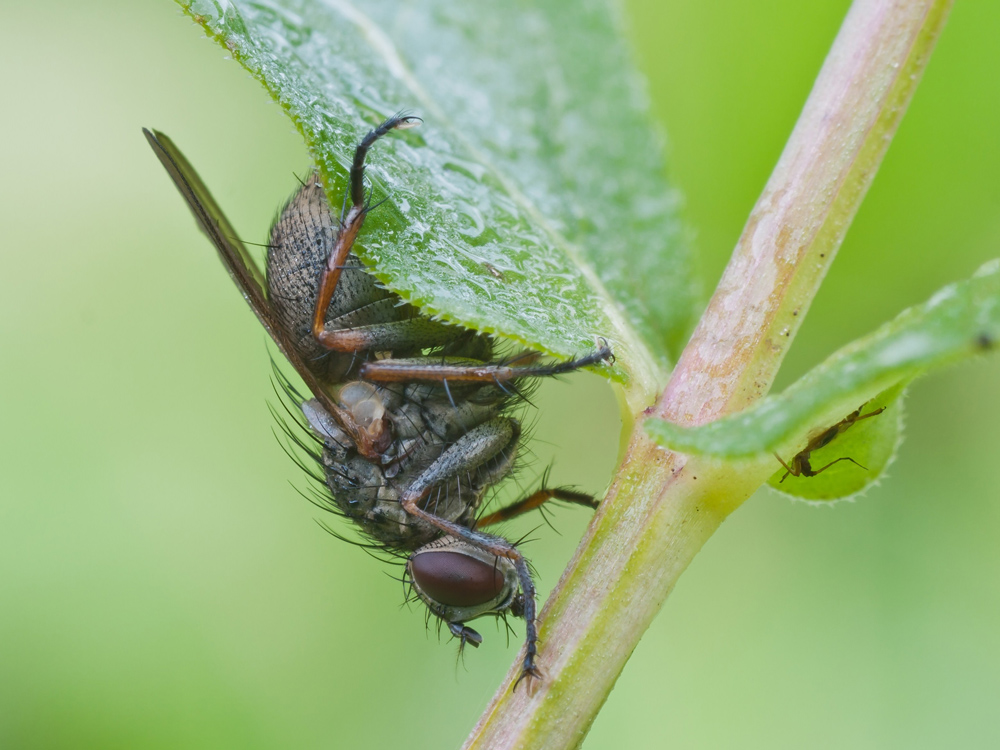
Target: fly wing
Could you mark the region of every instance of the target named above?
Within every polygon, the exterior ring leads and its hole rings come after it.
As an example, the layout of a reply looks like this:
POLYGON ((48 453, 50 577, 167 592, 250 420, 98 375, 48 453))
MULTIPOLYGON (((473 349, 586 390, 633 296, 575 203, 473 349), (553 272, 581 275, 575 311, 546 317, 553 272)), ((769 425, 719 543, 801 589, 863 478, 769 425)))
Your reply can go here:
POLYGON ((163 133, 142 128, 144 135, 194 215, 199 226, 213 244, 227 270, 260 322, 318 400, 334 415, 341 410, 332 401, 315 376, 306 366, 278 321, 267 297, 265 276, 262 272, 194 169, 173 142, 163 133))

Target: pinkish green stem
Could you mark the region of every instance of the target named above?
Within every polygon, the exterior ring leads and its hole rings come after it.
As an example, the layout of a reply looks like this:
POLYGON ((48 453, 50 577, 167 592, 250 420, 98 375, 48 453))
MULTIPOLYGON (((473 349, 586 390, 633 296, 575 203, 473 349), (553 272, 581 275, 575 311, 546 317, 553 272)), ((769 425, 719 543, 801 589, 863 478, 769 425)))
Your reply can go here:
MULTIPOLYGON (((855 0, 784 151, 747 224, 722 279, 661 398, 648 412, 683 425, 701 424, 739 410, 767 393, 781 362, 869 186, 916 87, 952 4, 951 0, 855 0)), ((712 463, 659 449, 646 437, 639 418, 618 474, 572 561, 542 612, 540 665, 547 678, 533 690, 510 690, 520 668, 518 659, 465 745, 469 748, 574 748, 581 743, 635 646, 691 560, 724 519, 765 481, 773 466, 736 470, 721 462, 712 463)))

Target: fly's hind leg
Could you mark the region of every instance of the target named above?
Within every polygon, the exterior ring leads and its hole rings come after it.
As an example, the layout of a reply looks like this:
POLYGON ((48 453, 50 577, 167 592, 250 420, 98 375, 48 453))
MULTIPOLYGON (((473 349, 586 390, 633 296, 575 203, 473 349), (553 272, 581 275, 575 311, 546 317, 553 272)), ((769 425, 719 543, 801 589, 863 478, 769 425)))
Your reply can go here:
POLYGON ((419 125, 420 117, 397 115, 389 118, 367 134, 357 146, 350 172, 348 192, 352 206, 340 217, 340 226, 335 243, 320 277, 318 292, 312 320, 312 333, 316 340, 327 349, 340 352, 354 352, 362 349, 381 348, 378 338, 379 331, 369 331, 367 335, 354 333, 349 329, 326 330, 325 317, 338 285, 344 265, 371 207, 365 193, 364 177, 365 161, 368 151, 378 140, 394 130, 407 129, 419 125))
MULTIPOLYGON (((542 678, 535 664, 537 652, 537 639, 535 589, 526 559, 510 541, 502 537, 478 531, 440 517, 419 506, 434 488, 488 466, 500 456, 506 464, 513 458, 508 452, 515 449, 521 431, 517 421, 503 417, 497 417, 470 430, 457 440, 410 485, 400 502, 407 513, 448 535, 462 540, 496 557, 508 559, 514 566, 523 597, 520 607, 526 623, 525 652, 520 680, 526 677, 542 678)), ((468 641, 472 641, 464 626, 460 626, 468 641)))

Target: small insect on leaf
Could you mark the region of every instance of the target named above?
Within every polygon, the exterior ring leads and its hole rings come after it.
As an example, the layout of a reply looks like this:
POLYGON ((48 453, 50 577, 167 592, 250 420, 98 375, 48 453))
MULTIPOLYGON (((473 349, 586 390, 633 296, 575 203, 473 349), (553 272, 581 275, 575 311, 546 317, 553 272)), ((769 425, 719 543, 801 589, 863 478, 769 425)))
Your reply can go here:
POLYGON ((775 452, 775 456, 786 470, 785 474, 779 482, 783 482, 789 475, 797 477, 801 476, 814 477, 841 461, 850 461, 867 472, 865 467, 849 456, 845 456, 833 460, 819 468, 812 468, 810 458, 812 453, 828 445, 841 433, 861 420, 877 416, 886 409, 881 407, 862 416, 860 407, 839 422, 823 431, 810 440, 804 449, 797 453, 788 464, 775 452))
POLYGON ((836 423, 811 435, 806 445, 786 461, 779 453, 773 454, 782 467, 768 480, 772 489, 797 498, 814 501, 828 501, 855 495, 879 479, 894 456, 899 441, 902 402, 905 386, 900 384, 882 393, 836 423))

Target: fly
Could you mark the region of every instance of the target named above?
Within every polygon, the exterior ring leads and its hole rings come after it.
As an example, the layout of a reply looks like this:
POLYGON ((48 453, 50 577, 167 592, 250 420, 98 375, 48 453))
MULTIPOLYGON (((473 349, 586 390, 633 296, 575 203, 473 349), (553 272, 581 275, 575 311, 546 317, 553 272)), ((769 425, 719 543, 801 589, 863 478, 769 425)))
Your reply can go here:
POLYGON ((368 133, 356 147, 341 217, 335 219, 319 179, 314 173, 291 198, 271 229, 265 273, 261 271, 191 165, 166 135, 144 129, 144 134, 255 314, 308 388, 312 398, 301 398, 285 380, 285 390, 296 402, 317 447, 310 452, 322 469, 327 490, 322 506, 351 520, 378 547, 407 558, 406 575, 414 593, 463 645, 479 646, 483 637, 465 623, 483 615, 523 617, 527 625, 521 677, 538 678, 535 589, 528 563, 514 542, 481 529, 537 508, 551 498, 596 508, 594 497, 561 488, 546 488, 484 517, 479 508, 487 491, 511 473, 521 437, 521 423, 506 412, 521 398, 519 383, 613 361, 611 350, 603 339, 592 353, 565 362, 543 363, 534 351, 499 360, 492 336, 433 320, 379 284, 351 249, 373 207, 365 188, 365 160, 371 146, 389 133, 419 125, 419 118, 396 114, 368 133))

